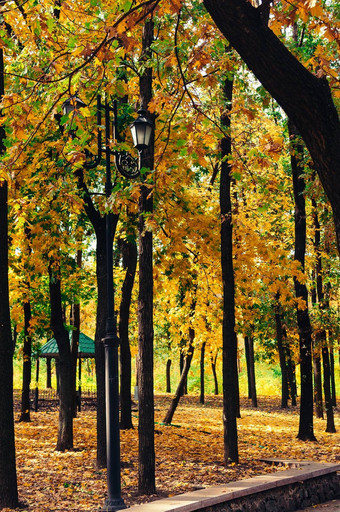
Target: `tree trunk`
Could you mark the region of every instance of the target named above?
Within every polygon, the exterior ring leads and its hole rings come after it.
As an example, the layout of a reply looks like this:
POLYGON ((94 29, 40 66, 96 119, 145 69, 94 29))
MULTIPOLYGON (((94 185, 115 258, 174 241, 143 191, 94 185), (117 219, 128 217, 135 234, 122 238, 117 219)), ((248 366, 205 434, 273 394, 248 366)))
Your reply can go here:
MULTIPOLYGON (((231 183, 231 167, 227 160, 231 153, 231 136, 221 139, 221 165, 220 188, 221 232, 221 258, 223 289, 223 409, 224 435, 224 461, 226 465, 231 462, 238 463, 237 415, 239 414, 238 405, 238 379, 237 356, 237 340, 235 330, 235 295, 233 261, 232 234, 231 183)), ((221 119, 223 125, 230 133, 230 119, 229 114, 232 102, 233 79, 225 78, 223 90, 225 101, 225 112, 221 119)))
MULTIPOLYGON (((0 509, 5 507, 14 508, 18 506, 18 499, 15 452, 14 431, 13 402, 13 346, 10 319, 8 275, 8 237, 7 196, 7 182, 3 181, 0 184, 0 434, 0 509)), ((0 50, 0 95, 2 99, 4 93, 3 88, 3 57, 2 50, 0 50)), ((4 136, 3 127, 0 127, 0 153, 4 153, 3 140, 4 136)))
MULTIPOLYGON (((185 361, 185 356, 183 350, 182 344, 183 340, 182 339, 181 343, 180 362, 179 360, 180 376, 181 376, 183 372, 185 361)), ((187 381, 185 381, 182 391, 183 395, 184 395, 188 394, 187 383, 187 381)))
POLYGON ((286 360, 284 347, 283 342, 282 326, 281 317, 281 309, 279 301, 279 294, 277 294, 275 302, 275 313, 276 331, 277 345, 278 349, 281 372, 281 408, 288 408, 288 398, 289 394, 288 385, 288 380, 286 360))
MULTIPOLYGON (((94 229, 96 236, 96 267, 97 289, 96 331, 95 334, 95 354, 96 376, 97 398, 97 464, 98 468, 106 467, 106 423, 105 400, 105 354, 103 340, 106 334, 107 304, 107 276, 106 253, 106 220, 95 208, 85 182, 82 170, 77 171, 78 187, 83 196, 85 211, 94 229)), ((112 215, 112 235, 113 239, 116 230, 119 214, 112 215)))
POLYGON ((262 84, 285 111, 287 115, 297 128, 303 138, 310 153, 324 189, 332 206, 337 236, 338 248, 340 250, 340 182, 339 178, 340 158, 340 124, 336 108, 333 102, 329 86, 326 78, 318 78, 304 67, 283 44, 277 36, 268 28, 266 19, 263 15, 263 6, 253 7, 251 3, 246 0, 204 0, 204 4, 220 30, 262 84))
MULTIPOLYGON (((321 348, 323 364, 324 390, 326 415, 327 421, 326 432, 335 432, 334 417, 331 394, 331 379, 329 355, 327 344, 327 338, 325 329, 321 326, 316 336, 316 346, 321 348)), ((316 285, 318 304, 321 313, 329 304, 328 295, 324 293, 323 277, 322 260, 320 246, 320 226, 316 201, 313 198, 313 213, 315 232, 315 238, 314 243, 316 255, 316 285)))
MULTIPOLYGON (((0 181, 0 508, 8 507, 13 508, 18 506, 17 478, 16 471, 13 405, 13 353, 14 349, 11 330, 9 299, 8 266, 8 186, 6 181, 0 181)), ((0 102, 4 95, 4 65, 3 50, 0 48, 0 102)), ((5 133, 3 125, 0 125, 0 155, 4 155, 5 149, 4 143, 5 133)))
POLYGON ((249 349, 248 336, 244 336, 245 360, 246 359, 247 378, 248 398, 249 399, 253 398, 252 397, 251 381, 250 372, 250 366, 249 353, 249 349))
POLYGON ((24 334, 23 357, 23 381, 22 386, 21 409, 21 413, 19 421, 28 422, 30 421, 30 394, 31 372, 31 363, 32 341, 29 330, 31 319, 31 305, 29 301, 24 302, 24 334))
POLYGON ((131 241, 125 240, 121 240, 120 245, 122 256, 123 266, 126 270, 125 278, 122 287, 122 296, 120 306, 119 328, 120 348, 120 366, 121 370, 120 374, 121 382, 120 390, 121 404, 121 422, 120 424, 122 429, 128 429, 133 428, 131 410, 132 406, 131 399, 131 377, 132 373, 131 362, 131 355, 129 339, 129 325, 130 309, 132 293, 135 278, 137 262, 137 248, 135 240, 131 241))
POLYGON ((171 371, 171 366, 172 362, 170 358, 168 358, 166 365, 166 393, 171 393, 171 374, 170 369, 171 371))
POLYGON ((330 362, 331 382, 331 387, 332 403, 333 407, 336 407, 337 404, 336 399, 336 393, 335 374, 334 357, 334 353, 333 348, 330 348, 330 362))
MULTIPOLYGON (((294 284, 296 297, 304 302, 306 308, 297 307, 297 320, 299 331, 301 382, 300 419, 298 437, 301 440, 310 440, 315 441, 313 429, 313 394, 312 371, 312 330, 309 317, 308 306, 308 294, 306 285, 294 277, 294 284)), ((303 177, 303 147, 296 137, 298 137, 297 130, 289 119, 289 131, 291 142, 291 164, 293 179, 293 183, 295 206, 295 259, 300 263, 300 267, 303 272, 305 271, 306 231, 306 217, 304 191, 305 191, 305 185, 303 177)))
POLYGON ((171 424, 173 417, 181 397, 183 396, 183 389, 186 383, 188 374, 190 368, 193 355, 194 351, 193 343, 195 336, 195 331, 190 326, 189 331, 189 346, 187 354, 185 358, 182 372, 179 383, 177 387, 175 395, 171 403, 169 408, 163 421, 164 424, 169 425, 171 424))
POLYGON ((73 407, 72 405, 73 413, 73 418, 77 417, 77 366, 79 346, 80 326, 80 303, 73 303, 71 307, 71 324, 75 330, 72 331, 71 344, 71 354, 72 376, 72 389, 71 387, 73 407))
POLYGON ((218 382, 216 370, 216 366, 217 354, 216 352, 215 359, 212 355, 211 358, 211 363, 212 371, 214 379, 214 395, 219 395, 218 382))
POLYGON ((39 357, 37 357, 36 364, 36 376, 34 401, 34 409, 36 413, 38 411, 39 403, 39 371, 40 361, 39 357))
POLYGON ((62 309, 61 291, 60 272, 58 264, 50 261, 49 268, 49 281, 51 312, 51 327, 58 346, 59 356, 59 412, 57 450, 62 451, 68 450, 73 448, 73 404, 72 381, 72 365, 69 335, 64 326, 64 321, 62 309))
MULTIPOLYGON (((80 401, 81 397, 78 396, 77 387, 77 367, 79 347, 80 327, 80 307, 79 298, 75 298, 71 308, 71 324, 75 330, 72 331, 71 346, 72 376, 72 383, 73 405, 73 417, 77 417, 77 404, 80 408, 80 401)), ((82 266, 82 249, 78 249, 76 253, 76 265, 79 270, 82 266)))
POLYGON ((107 293, 106 278, 107 274, 106 267, 106 246, 105 223, 105 219, 101 218, 100 226, 97 224, 95 228, 97 245, 96 250, 97 299, 96 327, 95 338, 95 356, 96 376, 97 400, 97 467, 102 468, 106 467, 106 421, 105 398, 105 354, 103 340, 105 336, 106 329, 107 307, 107 293))
POLYGON ((287 364, 287 372, 288 382, 291 400, 291 405, 296 407, 297 403, 296 400, 297 394, 296 379, 295 364, 292 358, 291 352, 287 335, 286 330, 284 326, 282 326, 282 331, 286 356, 287 364))
POLYGON ((324 374, 324 386, 325 404, 327 424, 326 427, 326 432, 331 433, 335 433, 336 431, 334 421, 334 415, 332 402, 330 380, 330 368, 329 353, 328 348, 325 344, 322 349, 323 370, 324 374))
MULTIPOLYGON (((317 213, 317 204, 314 198, 312 198, 313 217, 315 233, 314 238, 314 247, 316 255, 316 260, 315 269, 313 273, 313 286, 311 292, 311 298, 313 306, 316 306, 318 299, 317 288, 321 294, 322 293, 320 288, 321 264, 320 241, 320 226, 317 213)), ((313 362, 314 384, 314 397, 316 417, 319 418, 323 418, 323 408, 322 385, 321 362, 321 353, 320 344, 318 340, 318 336, 316 336, 313 353, 313 362)))
POLYGON ((319 418, 323 418, 323 407, 322 386, 321 363, 320 350, 317 346, 314 350, 313 358, 314 388, 314 397, 316 417, 319 418))
MULTIPOLYGON (((140 494, 152 494, 156 493, 155 480, 154 416, 154 399, 153 390, 154 384, 153 371, 153 243, 152 231, 146 227, 146 218, 153 209, 153 201, 152 190, 144 181, 140 187, 138 231, 139 235, 139 286, 138 309, 138 359, 139 421, 138 425, 139 445, 138 490, 140 494)), ((142 108, 146 110, 152 97, 152 68, 146 67, 140 77, 140 96, 142 108)), ((152 20, 147 20, 144 26, 142 40, 142 52, 141 61, 150 58, 151 45, 153 41, 154 25, 152 20)), ((154 165, 154 134, 153 134, 150 146, 141 153, 141 167, 152 170, 154 165)), ((148 118, 154 123, 154 117, 147 113, 148 118)))
POLYGON ((255 367, 254 346, 254 341, 253 336, 249 336, 248 339, 249 354, 250 372, 251 397, 253 407, 257 408, 257 395, 256 388, 255 367))
MULTIPOLYGON (((30 394, 31 372, 31 363, 32 341, 29 329, 32 316, 31 312, 30 293, 30 285, 28 280, 25 285, 26 291, 23 308, 24 310, 24 333, 23 356, 23 375, 22 390, 21 413, 19 421, 30 422, 30 394)), ((25 241, 27 245, 26 249, 27 251, 27 258, 29 259, 32 251, 30 243, 31 237, 31 232, 28 226, 26 224, 24 228, 25 241)), ((25 261, 25 272, 27 272, 27 264, 25 261)))
POLYGON ((201 346, 200 370, 200 403, 203 404, 205 403, 205 389, 204 374, 205 354, 205 350, 206 342, 203 342, 201 346))

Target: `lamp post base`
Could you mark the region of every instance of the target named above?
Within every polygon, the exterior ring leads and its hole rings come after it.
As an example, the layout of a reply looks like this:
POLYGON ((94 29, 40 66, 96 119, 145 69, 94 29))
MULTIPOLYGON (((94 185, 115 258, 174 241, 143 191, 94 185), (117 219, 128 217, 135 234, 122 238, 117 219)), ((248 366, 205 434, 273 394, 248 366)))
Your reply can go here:
POLYGON ((100 510, 100 512, 113 512, 127 508, 125 504, 123 499, 121 498, 114 499, 106 498, 104 505, 100 510))

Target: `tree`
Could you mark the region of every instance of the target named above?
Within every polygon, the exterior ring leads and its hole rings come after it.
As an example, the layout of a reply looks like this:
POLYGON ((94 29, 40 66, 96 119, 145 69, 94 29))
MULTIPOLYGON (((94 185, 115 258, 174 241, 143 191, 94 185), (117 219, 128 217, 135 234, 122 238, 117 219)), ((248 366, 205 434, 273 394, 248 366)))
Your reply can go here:
POLYGON ((303 274, 305 270, 306 236, 306 214, 305 199, 304 195, 305 191, 303 152, 303 145, 297 134, 296 129, 290 119, 289 122, 289 133, 291 141, 291 162, 295 207, 295 260, 300 263, 301 276, 294 276, 294 284, 297 301, 297 320, 299 332, 301 383, 300 420, 299 427, 298 438, 302 440, 310 440, 315 441, 313 429, 313 394, 312 371, 312 330, 308 308, 308 290, 303 278, 303 274))
POLYGON ((126 429, 133 428, 131 410, 131 354, 128 329, 129 325, 130 309, 132 290, 135 278, 137 262, 137 247, 134 234, 132 239, 120 239, 119 244, 122 255, 122 264, 126 272, 122 288, 122 296, 120 305, 119 328, 120 348, 121 388, 120 386, 121 408, 121 428, 126 429))
POLYGON ((59 358, 59 395, 60 401, 59 412, 58 437, 56 449, 60 451, 64 451, 73 448, 73 421, 72 364, 69 334, 65 328, 62 307, 60 271, 59 263, 52 261, 49 264, 49 280, 51 311, 51 327, 58 346, 59 358))
POLYGON ((30 323, 32 318, 31 311, 31 306, 30 301, 26 299, 24 303, 24 335, 23 358, 23 371, 22 390, 21 409, 21 413, 19 421, 30 421, 30 394, 31 372, 31 361, 32 343, 32 339, 30 333, 30 323))
MULTIPOLYGON (((1 434, 0 439, 0 507, 8 507, 15 508, 18 504, 18 498, 15 453, 14 434, 13 397, 13 354, 14 350, 11 331, 9 296, 8 269, 8 186, 4 176, 0 176, 0 430, 1 434)), ((0 99, 4 94, 4 69, 3 52, 1 48, 0 53, 0 99)), ((5 150, 4 141, 5 135, 4 126, 0 126, 0 155, 4 154, 5 150)))
POLYGON ((284 45, 268 26, 263 14, 269 2, 264 2, 258 7, 254 7, 246 0, 204 0, 204 4, 220 30, 262 84, 285 111, 289 119, 293 122, 304 141, 310 153, 326 194, 331 204, 333 212, 338 248, 340 253, 340 181, 339 177, 340 161, 340 122, 327 80, 324 76, 318 77, 304 67, 284 45))
POLYGON ((8 247, 7 214, 7 183, 3 180, 0 184, 0 298, 0 386, 0 428, 1 432, 0 441, 0 507, 8 507, 15 508, 18 504, 14 436, 13 395, 13 344, 11 332, 8 283, 8 247))
MULTIPOLYGON (((153 196, 151 186, 146 182, 150 177, 150 172, 154 166, 154 134, 150 146, 141 153, 140 163, 142 168, 148 170, 140 187, 138 232, 139 242, 139 284, 138 307, 138 378, 139 400, 139 420, 138 424, 139 444, 138 490, 142 494, 152 494, 156 493, 155 480, 154 416, 153 375, 153 339, 154 335, 153 324, 153 237, 152 232, 147 225, 147 219, 153 209, 153 196)), ((152 68, 146 66, 140 78, 140 102, 143 109, 147 110, 152 97, 152 68)), ((154 36, 154 24, 152 19, 148 19, 145 23, 143 32, 142 59, 146 62, 149 57, 154 36)), ((148 115, 154 123, 156 117, 148 115)))
MULTIPOLYGON (((97 289, 97 306, 96 321, 95 344, 96 377, 97 389, 97 467, 106 467, 106 436, 105 413, 105 357, 103 339, 105 335, 106 328, 107 308, 106 253, 106 227, 105 218, 93 202, 84 178, 84 169, 77 170, 79 192, 83 194, 84 202, 84 209, 93 227, 96 237, 96 267, 97 289)), ((113 240, 118 222, 119 214, 115 214, 113 217, 111 237, 113 240)))
POLYGON ((233 261, 233 249, 232 234, 233 230, 231 194, 232 167, 228 161, 231 155, 230 112, 232 107, 233 77, 229 78, 225 77, 223 89, 225 104, 225 110, 222 116, 222 123, 228 131, 227 136, 223 137, 221 141, 220 200, 221 222, 220 232, 221 238, 221 259, 223 290, 223 346, 222 350, 223 364, 223 412, 224 434, 224 460, 226 464, 233 462, 238 463, 238 442, 237 437, 238 395, 237 342, 235 327, 235 291, 233 261))

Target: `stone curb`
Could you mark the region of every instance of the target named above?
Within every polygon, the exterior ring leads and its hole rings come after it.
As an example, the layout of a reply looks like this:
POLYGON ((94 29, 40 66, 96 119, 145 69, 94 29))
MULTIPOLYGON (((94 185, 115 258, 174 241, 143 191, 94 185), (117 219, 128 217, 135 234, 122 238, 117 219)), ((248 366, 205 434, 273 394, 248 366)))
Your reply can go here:
POLYGON ((195 491, 188 492, 183 494, 139 505, 135 505, 130 508, 130 512, 191 512, 231 501, 237 499, 291 484, 333 473, 340 471, 340 464, 289 461, 278 459, 265 460, 270 463, 285 464, 296 468, 267 474, 222 485, 209 487, 195 491))

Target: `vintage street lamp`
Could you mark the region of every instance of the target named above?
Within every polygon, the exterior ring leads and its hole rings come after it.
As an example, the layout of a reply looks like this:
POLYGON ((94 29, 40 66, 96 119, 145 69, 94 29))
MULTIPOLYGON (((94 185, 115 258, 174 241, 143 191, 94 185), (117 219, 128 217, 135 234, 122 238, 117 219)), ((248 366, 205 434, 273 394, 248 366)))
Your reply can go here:
MULTIPOLYGON (((117 328, 114 310, 113 252, 112 213, 108 212, 106 216, 106 249, 107 271, 107 316, 105 336, 103 340, 105 349, 105 394, 107 461, 107 481, 108 495, 101 511, 106 512, 112 512, 127 508, 121 496, 120 461, 119 403, 118 366, 118 353, 119 339, 117 335, 117 328)), ((98 144, 97 155, 93 156, 87 150, 85 168, 94 168, 102 162, 102 154, 104 149, 105 155, 106 178, 105 185, 105 195, 108 199, 112 192, 111 169, 111 156, 114 156, 116 168, 124 177, 132 179, 139 175, 139 159, 133 157, 127 152, 116 151, 110 148, 111 138, 111 124, 113 128, 113 139, 118 140, 117 119, 117 101, 115 100, 111 108, 106 97, 104 105, 99 94, 97 100, 97 121, 98 131, 97 140, 98 144), (105 121, 105 143, 102 147, 102 111, 104 111, 105 121)), ((134 144, 140 153, 149 146, 153 128, 152 124, 145 117, 146 111, 139 110, 139 116, 130 126, 134 144)), ((78 109, 87 106, 77 96, 71 96, 62 106, 64 115, 75 114, 78 109)))
POLYGON ((146 119, 145 114, 146 116, 146 111, 141 108, 138 112, 139 116, 130 126, 132 136, 134 145, 140 152, 145 149, 149 146, 153 129, 153 125, 150 121, 146 119))
POLYGON ((81 108, 85 107, 86 105, 81 99, 74 95, 69 98, 64 102, 62 106, 64 115, 68 115, 77 111, 81 108))

